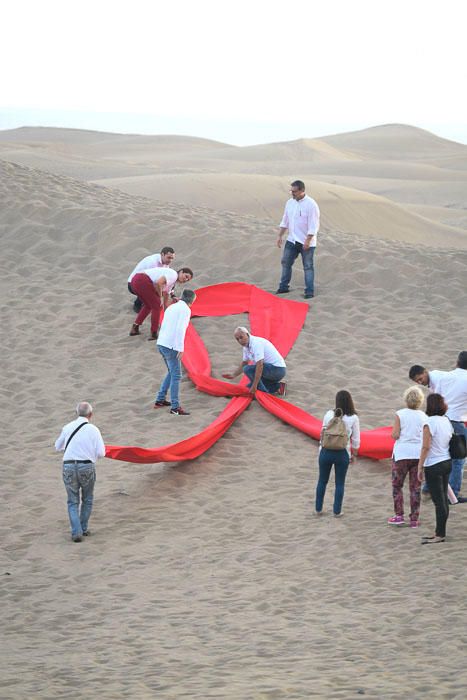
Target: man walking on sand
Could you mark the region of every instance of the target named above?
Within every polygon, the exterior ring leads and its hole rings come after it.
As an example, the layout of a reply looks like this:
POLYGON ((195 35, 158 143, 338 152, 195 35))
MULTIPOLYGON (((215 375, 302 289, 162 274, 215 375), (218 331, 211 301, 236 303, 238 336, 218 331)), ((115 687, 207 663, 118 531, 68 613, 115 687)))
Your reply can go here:
POLYGON ((141 299, 136 294, 132 287, 131 283, 133 278, 136 274, 152 268, 169 267, 175 258, 175 253, 173 247, 166 246, 162 248, 160 253, 149 255, 142 259, 136 266, 131 273, 128 279, 128 290, 131 294, 136 295, 136 298, 133 305, 133 310, 137 313, 141 310, 143 303, 141 299))
POLYGON ((284 360, 273 344, 268 340, 258 336, 254 336, 244 327, 237 327, 234 332, 234 337, 243 348, 243 360, 239 367, 231 373, 223 373, 223 377, 231 380, 243 372, 249 379, 248 388, 253 395, 258 390, 271 394, 277 394, 283 398, 286 394, 286 383, 281 381, 286 373, 286 365, 284 360))
POLYGON ((93 413, 92 406, 87 402, 79 402, 76 408, 77 418, 64 426, 59 437, 55 443, 55 450, 64 452, 63 459, 63 479, 67 494, 68 513, 71 527, 71 537, 74 542, 81 542, 83 536, 89 536, 88 523, 92 511, 94 487, 96 478, 95 464, 98 459, 105 456, 105 446, 99 429, 90 423, 93 413))
POLYGON ((181 299, 168 307, 165 311, 157 342, 158 349, 167 367, 167 374, 162 382, 154 404, 154 408, 170 406, 170 415, 191 415, 181 407, 179 401, 179 387, 181 376, 181 360, 184 350, 184 342, 191 315, 191 307, 196 298, 195 292, 186 288, 182 294, 181 299), (167 393, 170 389, 170 401, 166 400, 167 393))
POLYGON ((276 294, 288 293, 292 272, 292 267, 297 257, 301 254, 304 272, 305 286, 304 298, 308 299, 314 297, 314 257, 320 220, 320 213, 318 205, 312 198, 305 194, 305 185, 300 179, 292 182, 290 192, 292 196, 287 202, 281 222, 277 242, 277 246, 281 249, 284 232, 288 231, 287 239, 285 244, 281 261, 282 269, 282 275, 276 294))
MULTIPOLYGON (((428 387, 431 393, 437 393, 443 396, 448 408, 446 415, 450 420, 455 433, 465 435, 467 441, 467 429, 465 425, 467 418, 467 351, 461 351, 458 356, 456 369, 451 371, 429 370, 420 365, 413 365, 409 371, 409 378, 419 385, 428 387)), ((464 459, 452 459, 452 466, 449 483, 459 503, 467 503, 467 498, 459 495, 462 484, 464 465, 464 459)))

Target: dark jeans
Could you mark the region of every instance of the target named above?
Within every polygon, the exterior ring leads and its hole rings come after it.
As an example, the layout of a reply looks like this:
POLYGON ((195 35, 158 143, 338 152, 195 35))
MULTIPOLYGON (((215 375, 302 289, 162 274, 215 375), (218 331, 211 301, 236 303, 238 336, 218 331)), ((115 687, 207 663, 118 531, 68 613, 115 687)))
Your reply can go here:
POLYGON ((349 452, 345 449, 337 450, 333 450, 322 448, 319 455, 319 477, 316 492, 316 498, 315 509, 318 513, 322 511, 324 498, 332 467, 334 464, 335 472, 335 489, 333 511, 336 515, 340 514, 344 495, 344 489, 346 476, 350 460, 349 452))
MULTIPOLYGON (((279 383, 285 375, 286 371, 286 367, 279 367, 269 363, 264 363, 261 377, 257 387, 261 391, 271 394, 277 393, 279 389, 279 383)), ((256 370, 256 364, 251 365, 245 365, 243 368, 243 372, 249 378, 248 388, 252 385, 256 370)))
POLYGON ((314 294, 314 263, 313 263, 315 247, 311 247, 304 251, 301 243, 286 241, 281 261, 282 269, 282 274, 279 286, 279 290, 284 291, 288 291, 292 273, 292 266, 298 256, 301 255, 303 264, 305 283, 305 294, 314 294))
POLYGON ((445 538, 446 533, 446 523, 449 516, 449 503, 447 491, 452 464, 450 459, 424 468, 425 479, 436 511, 436 528, 435 532, 436 536, 445 538))
MULTIPOLYGON (((463 476, 464 464, 465 459, 452 459, 452 468, 449 483, 456 496, 458 496, 461 489, 463 476)), ((455 433, 465 435, 467 441, 467 428, 463 422, 455 421, 451 421, 455 433)))
POLYGON ((141 310, 143 303, 136 294, 133 290, 129 281, 128 283, 128 291, 132 294, 136 296, 136 298, 134 301, 133 306, 133 310, 137 313, 141 310))

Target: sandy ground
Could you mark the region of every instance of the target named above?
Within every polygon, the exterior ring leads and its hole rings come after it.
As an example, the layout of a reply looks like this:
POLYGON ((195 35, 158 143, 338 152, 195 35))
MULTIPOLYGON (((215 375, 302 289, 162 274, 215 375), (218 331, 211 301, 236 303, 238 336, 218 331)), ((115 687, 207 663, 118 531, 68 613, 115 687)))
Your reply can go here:
MULTIPOLYGON (((198 140, 35 130, 0 133, 0 221, 3 244, 0 284, 3 303, 2 364, 2 508, 0 697, 5 700, 28 698, 205 698, 222 699, 343 698, 465 698, 464 646, 467 506, 452 507, 445 545, 421 548, 419 531, 390 529, 385 523, 392 510, 389 463, 361 459, 349 472, 342 520, 330 516, 331 485, 322 519, 312 515, 317 471, 317 443, 272 417, 255 402, 214 447, 196 461, 174 464, 137 465, 103 459, 99 464, 91 537, 78 546, 70 541, 60 460, 52 444, 80 398, 94 403, 96 421, 107 443, 159 446, 193 435, 217 417, 227 401, 198 393, 187 379, 182 382, 182 403, 193 412, 183 421, 151 407, 163 368, 153 344, 127 335, 134 316, 125 280, 137 260, 169 243, 177 250, 177 265, 195 269, 194 287, 242 279, 274 293, 278 283, 280 254, 275 245, 275 215, 283 206, 290 178, 306 173, 324 214, 316 261, 317 288, 305 326, 288 358, 289 400, 321 418, 340 388, 352 391, 364 429, 390 424, 407 384, 407 367, 416 362, 435 368, 452 368, 459 350, 466 348, 465 311, 467 302, 466 147, 422 134, 407 149, 407 127, 388 127, 359 134, 250 149, 251 160, 231 146, 198 140), (216 172, 205 172, 217 160, 222 163, 221 185, 236 177, 252 183, 259 210, 249 207, 239 188, 216 200, 216 172), (175 199, 137 188, 138 177, 159 177, 165 174, 186 183, 175 199), (188 182, 197 162, 194 178, 211 178, 213 190, 205 202, 197 185, 188 182), (328 182, 346 161, 350 178, 364 178, 365 188, 348 181, 328 182), (394 174, 429 171, 412 189, 394 174), (113 189, 112 178, 127 177, 132 191, 113 189), (394 192, 380 193, 383 175, 394 184, 394 192), (436 180, 446 197, 432 201, 436 180), (269 156, 269 169, 260 173, 258 163, 269 156), (447 201, 451 177, 455 202, 447 201)), ((240 360, 232 328, 249 320, 243 314, 230 318, 193 320, 211 354, 215 377, 240 360)), ((301 300, 304 276, 296 266, 290 298, 301 300)), ((422 533, 433 528, 434 507, 422 504, 422 533)))

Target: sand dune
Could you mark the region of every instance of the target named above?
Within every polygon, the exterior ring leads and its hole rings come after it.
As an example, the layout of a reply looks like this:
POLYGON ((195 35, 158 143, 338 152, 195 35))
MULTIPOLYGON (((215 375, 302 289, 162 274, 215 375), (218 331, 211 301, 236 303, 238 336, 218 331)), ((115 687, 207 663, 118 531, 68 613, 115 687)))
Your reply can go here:
MULTIPOLYGON (((60 174, 0 160, 0 222, 3 246, 0 286, 3 302, 2 465, 2 649, 0 679, 2 698, 203 698, 238 700, 246 698, 396 698, 403 694, 416 698, 462 698, 467 680, 461 645, 464 619, 462 566, 467 538, 467 512, 453 508, 444 548, 420 547, 418 531, 389 529, 385 519, 393 512, 388 463, 360 459, 349 474, 342 520, 326 514, 318 523, 312 514, 318 445, 267 413, 255 402, 221 440, 197 461, 170 465, 136 465, 104 460, 99 464, 92 538, 78 546, 69 541, 65 494, 52 444, 79 398, 94 402, 96 420, 107 443, 156 446, 184 439, 210 423, 227 402, 199 393, 184 379, 181 398, 192 413, 185 423, 151 407, 163 370, 152 342, 127 336, 133 316, 125 279, 138 259, 168 243, 176 248, 178 264, 194 267, 194 287, 242 279, 274 293, 280 268, 271 217, 282 207, 292 169, 281 174, 195 173, 190 186, 190 174, 170 175, 185 203, 139 196, 155 182, 153 174, 130 194, 60 174), (209 208, 202 206, 202 177, 214 188, 209 208), (243 202, 244 212, 215 209, 226 203, 230 186, 231 202, 243 202), (255 209, 247 194, 247 182, 268 207, 255 209)), ((352 391, 364 429, 390 423, 407 383, 407 368, 415 362, 448 369, 465 346, 466 258, 461 232, 435 223, 440 208, 430 221, 379 196, 311 179, 326 222, 317 253, 317 297, 311 301, 305 326, 287 360, 290 401, 321 418, 339 388, 352 391)), ((242 316, 193 320, 210 353, 215 377, 239 361, 232 328, 249 320, 242 316)), ((82 143, 78 134, 78 150, 63 154, 60 163, 74 170, 82 143)), ((433 506, 422 504, 423 533, 433 528, 433 506)), ((290 298, 302 301, 302 276, 296 268, 290 298)), ((110 168, 95 152, 95 167, 110 168)), ((43 150, 53 162, 51 147, 43 150)))
MULTIPOLYGON (((287 179, 269 176, 228 174, 211 174, 169 175, 165 174, 97 180, 96 184, 151 198, 160 201, 185 203, 191 206, 213 208, 217 210, 251 214, 256 217, 269 219, 272 226, 277 227, 282 217, 284 203, 288 196, 287 179)), ((307 190, 320 204, 322 211, 322 232, 337 231, 354 233, 361 235, 422 244, 435 247, 442 241, 442 247, 467 248, 467 233, 460 227, 429 220, 429 210, 421 210, 424 216, 410 212, 386 199, 362 191, 316 181, 308 181, 307 190)))
POLYGON ((280 217, 290 181, 298 176, 306 179, 308 190, 323 204, 323 230, 335 230, 435 246, 442 240, 444 246, 466 248, 465 203, 467 199, 467 147, 438 137, 425 131, 402 125, 389 125, 341 135, 248 147, 238 147, 207 140, 180 136, 145 136, 53 129, 29 128, 0 132, 0 156, 5 160, 96 183, 132 194, 162 201, 251 215, 276 223, 280 217), (431 207, 447 207, 446 216, 431 207))
POLYGON ((398 124, 390 124, 370 128, 359 131, 340 134, 323 138, 326 143, 338 149, 346 149, 365 158, 375 158, 379 159, 433 163, 440 158, 444 160, 452 158, 467 158, 467 145, 461 144, 438 137, 431 133, 422 129, 398 124))

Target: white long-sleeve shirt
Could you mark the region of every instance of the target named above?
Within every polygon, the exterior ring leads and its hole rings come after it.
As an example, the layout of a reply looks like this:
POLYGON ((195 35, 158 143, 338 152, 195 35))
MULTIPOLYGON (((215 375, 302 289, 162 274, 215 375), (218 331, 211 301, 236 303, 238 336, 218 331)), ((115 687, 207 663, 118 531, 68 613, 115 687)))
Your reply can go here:
POLYGON ((86 417, 79 417, 64 426, 55 444, 56 451, 64 451, 63 461, 71 460, 84 461, 89 460, 94 463, 100 458, 105 456, 105 446, 99 429, 88 421, 86 417), (73 437, 65 451, 65 446, 69 438, 76 428, 83 423, 86 423, 73 437))
POLYGON ((287 240, 293 243, 297 242, 303 244, 308 235, 314 236, 309 247, 316 247, 317 235, 319 229, 320 219, 320 212, 317 203, 306 194, 302 199, 298 200, 291 198, 287 201, 281 222, 279 227, 288 229, 288 235, 287 240))
POLYGON ((183 301, 181 300, 169 306, 168 306, 164 313, 164 317, 160 329, 157 344, 180 352, 184 352, 184 344, 186 332, 190 321, 191 313, 191 308, 183 301))

